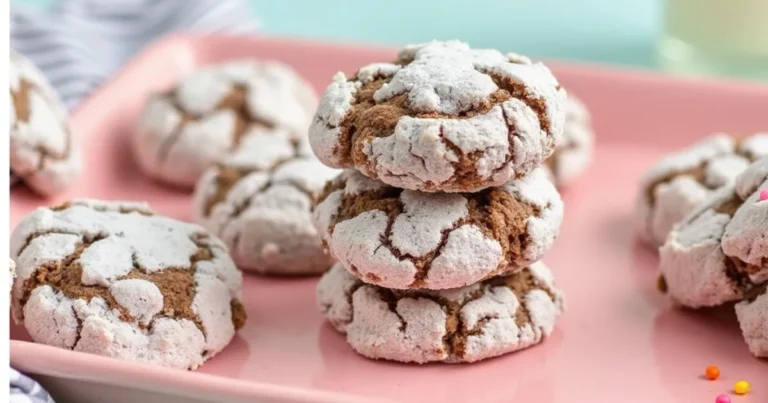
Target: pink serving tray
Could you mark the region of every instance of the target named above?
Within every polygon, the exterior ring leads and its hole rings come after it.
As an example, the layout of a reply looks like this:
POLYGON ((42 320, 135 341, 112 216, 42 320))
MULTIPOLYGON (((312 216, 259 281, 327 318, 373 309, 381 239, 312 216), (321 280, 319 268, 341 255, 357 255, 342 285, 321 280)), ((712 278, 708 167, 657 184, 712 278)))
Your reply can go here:
MULTIPOLYGON (((554 69, 561 82, 584 100, 592 112, 599 138, 595 161, 586 177, 565 192, 566 219, 556 246, 546 258, 567 295, 568 309, 549 341, 532 349, 471 365, 403 365, 360 358, 322 319, 315 308, 314 279, 269 279, 246 275, 243 292, 250 320, 230 346, 195 373, 134 364, 30 343, 23 329, 12 326, 11 361, 16 368, 41 376, 47 386, 65 402, 326 402, 533 402, 540 403, 711 402, 719 394, 728 393, 737 378, 751 381, 752 391, 748 396, 732 398, 739 403, 768 403, 768 362, 751 357, 729 309, 706 313, 675 310, 654 290, 656 257, 633 242, 630 219, 638 176, 647 166, 664 153, 715 130, 745 132, 768 128, 768 86, 684 81, 644 73, 554 63, 554 69), (701 375, 707 364, 719 364, 723 375, 717 383, 703 380, 701 375)), ((157 210, 185 220, 190 218, 190 196, 147 181, 136 169, 127 143, 147 94, 167 87, 199 65, 248 56, 281 60, 293 66, 321 91, 338 69, 351 73, 362 64, 393 59, 393 50, 264 38, 208 37, 172 37, 147 49, 73 114, 73 130, 84 145, 88 172, 70 193, 55 200, 42 200, 20 187, 11 196, 12 225, 37 206, 77 197, 148 200, 157 210)))

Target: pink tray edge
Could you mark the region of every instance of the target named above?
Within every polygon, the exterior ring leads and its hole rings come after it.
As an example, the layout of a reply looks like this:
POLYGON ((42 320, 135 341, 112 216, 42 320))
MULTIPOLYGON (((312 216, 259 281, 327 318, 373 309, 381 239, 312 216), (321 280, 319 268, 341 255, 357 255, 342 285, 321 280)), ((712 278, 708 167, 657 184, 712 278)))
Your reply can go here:
MULTIPOLYGON (((23 370, 63 377, 91 379, 110 384, 120 384, 121 376, 129 377, 142 382, 142 386, 148 386, 157 390, 176 391, 176 388, 168 388, 166 384, 171 383, 187 388, 192 393, 217 391, 231 396, 276 399, 286 402, 374 402, 358 396, 315 391, 266 383, 241 381, 207 374, 189 373, 180 377, 178 371, 136 364, 53 348, 23 341, 11 340, 11 363, 23 370), (109 370, 102 373, 87 372, 88 366, 109 370)), ((600 67, 554 62, 553 69, 587 77, 599 77, 605 80, 631 80, 641 83, 671 86, 681 91, 689 90, 731 92, 742 94, 747 97, 768 97, 768 86, 714 81, 685 80, 646 72, 608 67, 600 67)), ((82 110, 99 109, 100 99, 111 91, 115 91, 149 73, 143 68, 146 60, 156 58, 169 59, 170 49, 189 53, 189 42, 214 43, 219 39, 214 37, 174 36, 162 40, 145 50, 120 73, 81 105, 72 117, 73 125, 86 128, 99 124, 98 120, 84 121, 82 110)), ((265 42, 278 43, 284 41, 304 46, 335 46, 328 44, 270 38, 264 38, 265 42)), ((382 48, 377 49, 348 45, 350 51, 379 53, 382 48)), ((189 54, 191 64, 194 55, 189 54)), ((173 59, 179 59, 178 53, 173 59)))

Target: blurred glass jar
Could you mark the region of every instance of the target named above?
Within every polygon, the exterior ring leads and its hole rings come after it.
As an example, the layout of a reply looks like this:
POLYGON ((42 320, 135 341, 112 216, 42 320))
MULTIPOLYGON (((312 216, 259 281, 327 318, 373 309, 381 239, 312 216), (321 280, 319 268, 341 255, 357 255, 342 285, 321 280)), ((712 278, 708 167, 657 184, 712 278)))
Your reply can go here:
POLYGON ((768 0, 666 0, 664 30, 658 46, 659 60, 662 68, 671 72, 692 75, 715 75, 768 80, 768 0))

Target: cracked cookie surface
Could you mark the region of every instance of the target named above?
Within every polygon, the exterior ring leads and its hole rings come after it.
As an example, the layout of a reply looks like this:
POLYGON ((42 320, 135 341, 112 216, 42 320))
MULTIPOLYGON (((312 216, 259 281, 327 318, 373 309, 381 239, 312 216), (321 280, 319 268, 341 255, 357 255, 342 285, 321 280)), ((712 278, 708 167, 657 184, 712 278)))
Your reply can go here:
POLYGON ((524 176, 552 154, 556 138, 562 133, 565 116, 565 93, 547 67, 522 56, 485 49, 471 49, 463 42, 449 41, 405 46, 393 63, 376 63, 363 67, 350 79, 339 72, 325 91, 309 131, 313 151, 323 163, 336 168, 356 168, 369 177, 396 187, 432 192, 470 192, 505 183, 511 179, 524 176))
POLYGON ((421 288, 440 289, 461 287, 511 269, 520 268, 540 259, 552 245, 559 231, 563 214, 563 204, 559 194, 540 168, 521 179, 475 193, 429 193, 395 188, 368 178, 354 170, 347 170, 326 185, 313 211, 313 220, 332 256, 365 282, 393 289, 421 288))
POLYGON ((646 173, 641 180, 636 204, 635 219, 636 232, 641 240, 649 246, 656 247, 662 245, 672 228, 689 214, 715 190, 733 181, 751 162, 768 155, 768 133, 758 133, 738 139, 728 134, 715 134, 661 160, 646 173))
POLYGON ((552 274, 543 263, 537 262, 514 273, 489 279, 461 288, 437 291, 419 290, 391 290, 363 283, 338 264, 322 277, 316 290, 319 308, 328 321, 340 332, 345 333, 349 344, 360 354, 370 358, 419 363, 436 362, 472 362, 520 350, 539 343, 553 332, 556 319, 564 307, 563 295, 555 286, 552 274))
POLYGON ((284 138, 263 136, 251 138, 225 161, 210 168, 202 175, 196 187, 193 199, 193 214, 197 222, 222 238, 240 269, 267 274, 284 275, 298 275, 319 274, 327 270, 332 264, 331 258, 325 253, 319 236, 311 221, 311 210, 313 198, 322 190, 325 182, 338 175, 339 171, 325 166, 315 159, 306 141, 302 142, 291 141, 284 138))
POLYGON ((12 183, 14 178, 22 180, 37 193, 47 196, 57 194, 73 183, 79 176, 82 170, 82 165, 80 149, 70 130, 67 113, 58 96, 40 70, 20 54, 11 50, 9 68, 10 86, 10 168, 12 183))
POLYGON ((240 297, 242 278, 220 240, 204 231, 201 227, 157 215, 142 203, 77 200, 57 207, 38 209, 21 221, 11 236, 11 254, 17 264, 17 278, 13 286, 12 309, 15 320, 23 324, 35 342, 73 350, 181 369, 194 369, 223 349, 247 319, 240 297))
POLYGON ((176 87, 168 92, 151 96, 139 120, 139 127, 133 138, 134 153, 138 164, 146 174, 163 181, 184 187, 192 187, 204 170, 220 160, 235 149, 247 138, 254 136, 284 136, 297 140, 305 135, 317 102, 313 89, 308 83, 289 67, 280 63, 251 60, 241 60, 203 68, 182 79, 176 87))
POLYGON ((552 181, 559 187, 567 186, 584 173, 592 161, 594 145, 594 134, 588 109, 579 99, 569 92, 565 105, 565 123, 561 136, 557 138, 554 152, 545 162, 545 166, 552 181))
POLYGON ((735 181, 713 192, 696 210, 673 229, 664 245, 660 249, 660 269, 666 294, 679 304, 693 308, 715 306, 731 301, 738 301, 753 292, 760 284, 768 279, 768 242, 768 201, 758 201, 759 189, 768 187, 768 157, 751 164, 735 181))
POLYGON ((764 286, 753 295, 735 305, 735 310, 744 339, 753 355, 757 357, 768 357, 768 288, 764 286))

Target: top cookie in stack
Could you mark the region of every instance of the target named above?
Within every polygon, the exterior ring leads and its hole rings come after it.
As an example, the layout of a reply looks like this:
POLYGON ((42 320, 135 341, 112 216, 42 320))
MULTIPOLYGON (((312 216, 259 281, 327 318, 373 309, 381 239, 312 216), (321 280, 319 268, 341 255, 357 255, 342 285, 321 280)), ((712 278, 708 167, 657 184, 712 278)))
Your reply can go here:
POLYGON ((556 316, 563 310, 563 298, 547 268, 539 261, 555 241, 563 218, 563 202, 542 163, 551 156, 564 127, 566 94, 547 67, 515 54, 506 55, 494 50, 471 50, 466 43, 452 41, 406 46, 393 63, 376 63, 360 68, 351 79, 338 72, 324 93, 309 131, 309 142, 320 161, 331 167, 348 169, 329 182, 314 203, 313 222, 331 256, 339 262, 318 283, 318 302, 323 313, 337 329, 347 334, 347 340, 357 352, 368 357, 410 362, 469 362, 500 355, 536 344, 552 332, 556 316))
POLYGON ((537 167, 554 151, 556 137, 562 132, 565 118, 565 93, 547 67, 515 54, 504 55, 496 50, 474 50, 462 42, 450 41, 406 46, 393 63, 375 63, 361 68, 349 79, 339 72, 324 94, 310 129, 310 140, 316 156, 325 164, 337 168, 355 168, 365 175, 395 187, 430 192, 474 192, 524 176, 537 167))

